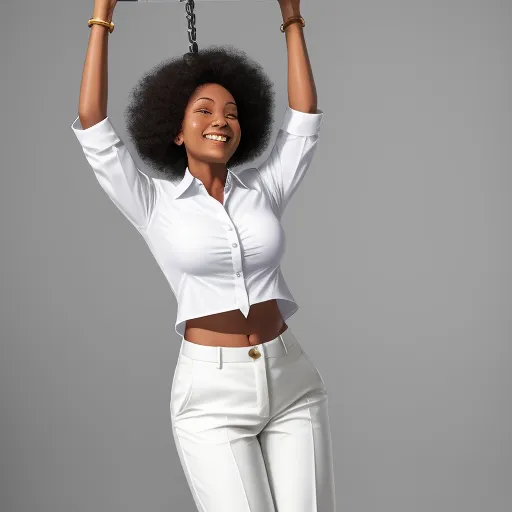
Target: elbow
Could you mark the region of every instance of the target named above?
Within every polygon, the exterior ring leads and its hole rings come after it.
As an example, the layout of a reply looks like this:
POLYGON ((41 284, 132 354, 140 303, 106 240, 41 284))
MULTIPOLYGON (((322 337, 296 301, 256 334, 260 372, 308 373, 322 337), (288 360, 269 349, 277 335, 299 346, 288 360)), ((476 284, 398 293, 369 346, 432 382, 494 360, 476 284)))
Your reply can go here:
POLYGON ((78 116, 83 129, 87 129, 104 120, 107 116, 106 111, 105 113, 101 112, 96 112, 92 113, 90 112, 84 113, 79 111, 78 116))

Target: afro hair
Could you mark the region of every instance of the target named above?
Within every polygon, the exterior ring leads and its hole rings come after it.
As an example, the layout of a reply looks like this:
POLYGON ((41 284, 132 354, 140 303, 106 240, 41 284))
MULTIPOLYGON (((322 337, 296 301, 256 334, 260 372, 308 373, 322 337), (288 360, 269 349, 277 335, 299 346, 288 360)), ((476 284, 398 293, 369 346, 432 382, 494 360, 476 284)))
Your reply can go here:
POLYGON ((187 105, 196 88, 205 83, 219 84, 228 90, 235 99, 242 136, 238 148, 227 163, 232 167, 245 164, 262 154, 269 142, 272 130, 274 103, 273 83, 266 74, 261 65, 251 59, 242 51, 230 45, 224 46, 214 45, 195 53, 191 52, 165 61, 146 73, 131 91, 131 100, 124 113, 128 134, 143 161, 172 181, 183 178, 188 161, 185 147, 176 145, 173 141, 181 129, 187 105))

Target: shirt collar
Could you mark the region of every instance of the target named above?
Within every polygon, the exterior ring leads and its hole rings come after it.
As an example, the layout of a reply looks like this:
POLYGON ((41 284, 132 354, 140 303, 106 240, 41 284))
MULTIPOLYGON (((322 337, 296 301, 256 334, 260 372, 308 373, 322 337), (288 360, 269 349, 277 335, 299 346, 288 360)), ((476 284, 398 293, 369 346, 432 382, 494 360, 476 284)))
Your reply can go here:
MULTIPOLYGON (((200 180, 199 180, 190 173, 188 166, 187 165, 184 176, 180 182, 175 188, 173 198, 178 199, 189 187, 194 182, 198 185, 200 184, 200 180)), ((227 169, 228 173, 226 178, 227 182, 226 185, 229 185, 232 177, 234 177, 244 188, 248 188, 246 184, 242 180, 239 176, 238 176, 228 167, 227 169)))

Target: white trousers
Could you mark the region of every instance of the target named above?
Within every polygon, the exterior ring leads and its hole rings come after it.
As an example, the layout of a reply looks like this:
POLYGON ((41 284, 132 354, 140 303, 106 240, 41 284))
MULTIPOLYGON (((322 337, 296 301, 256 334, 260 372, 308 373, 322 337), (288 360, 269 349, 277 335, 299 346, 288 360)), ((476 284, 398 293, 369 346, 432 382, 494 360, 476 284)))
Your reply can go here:
POLYGON ((246 347, 212 347, 189 342, 183 338, 171 388, 170 412, 173 434, 181 464, 198 511, 203 512, 336 512, 334 470, 327 394, 323 379, 288 327, 283 333, 271 341, 246 347))

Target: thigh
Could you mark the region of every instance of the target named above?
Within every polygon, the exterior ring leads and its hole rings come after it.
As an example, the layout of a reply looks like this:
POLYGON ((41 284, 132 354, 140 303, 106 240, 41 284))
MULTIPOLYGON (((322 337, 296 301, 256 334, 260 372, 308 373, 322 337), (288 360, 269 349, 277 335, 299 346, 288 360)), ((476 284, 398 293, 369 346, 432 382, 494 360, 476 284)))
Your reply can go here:
POLYGON ((176 429, 173 425, 173 433, 178 455, 198 512, 275 512, 266 470, 259 442, 255 436, 234 439, 228 427, 224 427, 224 441, 210 441, 207 436, 199 436, 178 434, 176 429))
MULTIPOLYGON (((276 510, 280 512, 336 512, 335 499, 334 470, 331 434, 329 418, 327 393, 323 384, 323 380, 308 356, 304 354, 299 361, 294 376, 299 372, 302 377, 301 391, 298 398, 277 413, 268 423, 259 435, 264 460, 276 510)), ((273 392, 278 393, 278 388, 273 392)))
POLYGON ((171 417, 173 434, 179 458, 198 511, 203 512, 275 512, 266 470, 259 442, 256 436, 261 419, 255 412, 257 396, 253 380, 253 372, 250 366, 224 364, 223 370, 217 370, 214 363, 209 364, 181 356, 176 369, 171 396, 171 417))

